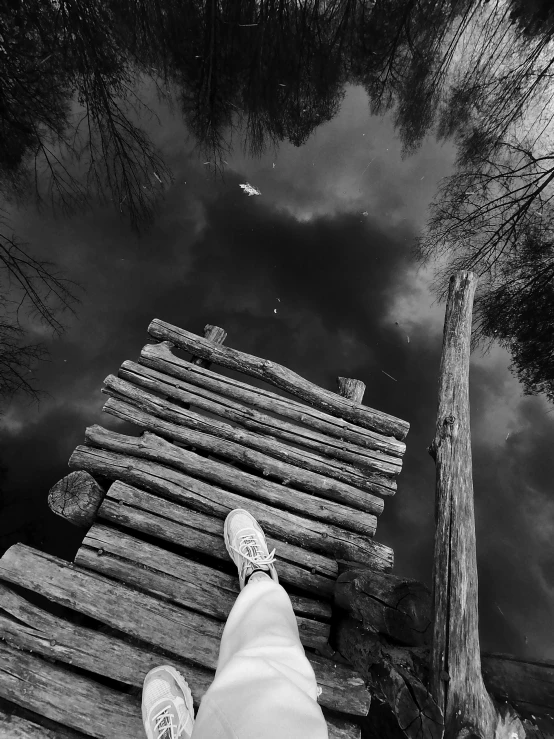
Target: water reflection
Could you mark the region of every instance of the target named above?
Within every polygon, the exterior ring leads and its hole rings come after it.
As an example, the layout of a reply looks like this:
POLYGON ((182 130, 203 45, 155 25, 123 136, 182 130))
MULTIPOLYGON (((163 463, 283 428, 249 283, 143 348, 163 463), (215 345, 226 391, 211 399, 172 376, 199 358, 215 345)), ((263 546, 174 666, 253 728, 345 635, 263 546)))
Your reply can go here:
MULTIPOLYGON (((484 336, 498 336, 521 354, 531 385, 548 377, 548 343, 552 250, 545 223, 549 223, 549 169, 548 114, 550 33, 548 15, 512 14, 527 3, 343 2, 321 3, 86 3, 4 4, 0 55, 3 77, 2 191, 7 201, 0 251, 3 268, 3 348, 0 385, 6 394, 35 388, 27 370, 45 349, 25 338, 24 308, 31 307, 54 332, 72 324, 51 364, 41 364, 43 385, 56 397, 35 413, 18 407, 5 415, 0 474, 0 550, 17 540, 72 558, 82 534, 60 529, 47 509, 45 491, 67 472, 67 461, 89 423, 110 424, 101 412, 100 381, 146 341, 144 330, 154 315, 196 331, 208 320, 229 329, 230 345, 280 362, 330 388, 337 374, 368 378, 367 402, 412 422, 402 484, 404 490, 379 523, 379 539, 394 547, 400 573, 425 580, 431 570, 433 468, 425 452, 433 428, 443 309, 430 310, 426 283, 418 296, 406 249, 439 171, 447 171, 446 155, 424 137, 434 132, 458 145, 459 167, 440 192, 417 254, 430 263, 475 259, 475 268, 488 270, 481 278, 484 336), (10 226, 11 203, 32 204, 39 196, 44 210, 74 213, 103 201, 107 206, 60 225, 29 211, 13 220, 30 242, 24 245, 10 226), (148 103, 154 85, 164 105, 170 101, 182 124, 164 135, 172 155, 165 161, 155 144, 156 118, 148 103), (275 171, 269 158, 260 167, 230 154, 239 137, 249 158, 284 143, 275 171), (200 167, 191 166, 175 141, 187 127, 197 144, 200 167), (407 159, 403 170, 388 123, 393 117, 407 159), (515 230, 499 230, 494 246, 484 241, 514 213, 515 230), (248 198, 238 187, 248 179, 264 196, 248 198), (365 117, 366 97, 348 83, 364 87, 377 118, 365 117), (208 187, 199 171, 204 164, 218 182, 208 187), (81 279, 89 298, 76 305, 83 291, 65 278, 81 279), (420 312, 439 314, 436 332, 420 312), (50 257, 66 267, 65 274, 43 261, 50 257), (62 311, 74 308, 80 323, 62 311)), ((523 630, 533 634, 528 651, 537 655, 552 638, 544 614, 552 568, 548 553, 550 484, 548 416, 518 401, 516 383, 506 390, 503 370, 481 372, 478 365, 472 377, 473 439, 485 630, 496 647, 523 654, 523 630), (508 618, 491 616, 499 593, 508 618)))
MULTIPOLYGON (((337 114, 347 81, 365 87, 374 114, 392 110, 406 156, 414 152, 431 129, 443 138, 454 137, 458 147, 458 170, 438 192, 427 229, 418 241, 415 252, 422 262, 443 258, 435 289, 442 296, 452 269, 467 268, 489 277, 481 282, 476 302, 476 340, 499 340, 512 351, 515 370, 528 392, 545 392, 554 400, 554 376, 550 320, 554 272, 551 200, 554 160, 550 147, 553 14, 549 3, 452 1, 358 0, 239 2, 137 2, 133 1, 76 3, 59 1, 4 4, 2 23, 2 136, 0 140, 1 191, 7 203, 35 201, 40 205, 70 213, 99 201, 109 202, 139 232, 151 226, 161 198, 172 181, 171 171, 142 126, 151 112, 140 95, 148 78, 155 82, 159 96, 175 106, 215 175, 222 174, 234 131, 243 131, 245 151, 254 157, 285 140, 300 147, 317 127, 337 114)), ((74 307, 80 291, 52 266, 32 257, 32 245, 22 245, 10 231, 9 205, 0 222, 0 265, 5 286, 2 304, 0 390, 5 397, 19 390, 37 395, 27 370, 45 354, 42 346, 25 344, 18 312, 22 302, 56 332, 63 331, 63 311, 74 307)))

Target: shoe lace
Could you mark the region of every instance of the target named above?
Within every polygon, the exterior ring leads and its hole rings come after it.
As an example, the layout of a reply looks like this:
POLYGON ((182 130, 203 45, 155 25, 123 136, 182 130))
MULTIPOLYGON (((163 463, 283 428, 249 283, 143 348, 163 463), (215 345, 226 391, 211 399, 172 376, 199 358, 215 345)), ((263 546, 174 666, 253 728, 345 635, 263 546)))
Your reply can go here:
POLYGON ((243 534, 240 538, 239 548, 234 547, 231 545, 233 549, 248 561, 254 565, 271 565, 275 560, 275 549, 266 556, 263 552, 262 547, 258 540, 251 534, 243 534))
POLYGON ((173 714, 168 707, 167 707, 154 716, 155 728, 159 733, 157 739, 179 739, 185 727, 189 717, 181 721, 177 726, 173 721, 173 714))

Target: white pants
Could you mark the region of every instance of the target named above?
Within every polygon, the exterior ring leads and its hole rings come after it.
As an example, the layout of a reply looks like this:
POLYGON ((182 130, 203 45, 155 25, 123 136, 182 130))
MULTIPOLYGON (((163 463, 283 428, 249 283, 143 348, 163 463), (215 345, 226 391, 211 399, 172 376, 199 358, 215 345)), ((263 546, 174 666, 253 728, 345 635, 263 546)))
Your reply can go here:
POLYGON ((255 574, 239 595, 228 617, 221 640, 217 669, 214 680, 201 701, 193 730, 192 739, 328 739, 327 724, 317 700, 317 685, 314 672, 301 644, 296 620, 289 597, 284 588, 269 577, 255 574))

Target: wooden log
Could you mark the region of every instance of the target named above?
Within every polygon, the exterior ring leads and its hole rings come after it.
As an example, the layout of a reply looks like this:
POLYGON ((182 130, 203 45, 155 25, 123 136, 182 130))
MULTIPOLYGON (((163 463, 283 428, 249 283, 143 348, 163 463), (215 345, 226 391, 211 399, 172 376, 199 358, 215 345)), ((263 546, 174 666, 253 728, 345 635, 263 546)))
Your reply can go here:
POLYGON ((62 560, 24 545, 16 544, 6 551, 0 560, 0 578, 27 588, 91 617, 145 642, 171 651, 180 657, 212 669, 216 669, 219 643, 223 629, 221 622, 164 602, 92 572, 81 570, 62 560))
POLYGON ((469 366, 472 308, 477 279, 471 272, 459 272, 451 277, 445 319, 439 383, 439 401, 435 436, 428 451, 436 461, 436 524, 433 575, 433 628, 430 670, 430 691, 445 717, 445 739, 455 739, 471 736, 487 739, 509 735, 484 685, 481 672, 478 626, 478 587, 473 496, 469 406, 469 366))
POLYGON ((361 727, 345 717, 338 714, 331 713, 323 707, 322 708, 323 714, 327 723, 328 735, 328 739, 361 739, 361 727))
POLYGON ((57 729, 45 727, 28 719, 15 714, 11 714, 5 713, 0 707, 0 739, 83 739, 83 735, 66 728, 57 729))
POLYGON ((172 377, 238 402, 263 411, 267 411, 303 424, 302 429, 306 431, 305 438, 310 438, 312 429, 324 435, 351 443, 366 449, 376 450, 394 457, 402 457, 406 448, 405 443, 390 436, 384 436, 339 419, 295 400, 278 394, 264 388, 255 388, 248 384, 211 371, 199 368, 176 356, 172 352, 173 345, 169 342, 162 342, 156 345, 146 344, 141 352, 139 363, 163 374, 167 378, 172 377))
MULTIPOLYGON (((34 591, 53 601, 85 614, 149 645, 161 648, 164 652, 215 671, 217 661, 217 648, 222 630, 222 624, 214 620, 158 600, 94 573, 82 570, 58 558, 16 543, 0 558, 0 579, 34 591)), ((362 680, 350 670, 346 673, 327 660, 322 666, 321 659, 308 652, 307 656, 311 663, 322 691, 318 701, 330 709, 361 716, 367 713, 368 701, 362 680)))
POLYGON ((155 318, 148 327, 149 334, 160 341, 168 341, 178 347, 192 352, 219 365, 268 382, 300 398, 314 407, 332 415, 347 420, 364 428, 383 434, 392 436, 399 440, 404 439, 409 430, 409 424, 402 420, 370 408, 349 401, 310 382, 296 373, 277 363, 225 347, 215 345, 203 338, 155 318))
MULTIPOLYGON (((118 481, 110 487, 98 514, 100 518, 124 527, 147 534, 223 561, 229 560, 223 537, 224 523, 222 519, 212 517, 118 481)), ((266 540, 270 551, 276 550, 275 556, 280 580, 314 594, 319 598, 332 600, 337 569, 335 560, 277 539, 266 533, 266 540)))
POLYGON ((365 724, 368 736, 379 736, 378 732, 387 729, 386 736, 408 737, 410 739, 443 739, 444 723, 442 713, 418 675, 408 651, 389 645, 383 638, 365 629, 361 623, 349 615, 339 619, 336 631, 336 645, 340 653, 347 658, 364 680, 374 699, 386 707, 385 713, 377 711, 374 717, 371 712, 365 724))
POLYGON ((327 523, 306 518, 204 483, 171 468, 138 458, 87 446, 78 446, 69 460, 69 466, 78 469, 85 469, 113 480, 120 480, 176 501, 196 510, 224 519, 230 511, 236 508, 245 508, 252 513, 266 532, 292 544, 310 549, 324 555, 357 561, 379 570, 392 569, 393 553, 391 549, 368 538, 327 523))
POLYGON ((481 653, 482 673, 487 690, 499 700, 508 700, 519 710, 524 711, 530 714, 549 715, 554 719, 554 661, 526 661, 510 655, 481 653))
POLYGON ((139 699, 107 687, 63 667, 52 664, 34 655, 16 649, 0 641, 0 695, 20 706, 98 739, 110 739, 121 736, 142 736, 144 732, 139 699))
POLYGON ((304 514, 309 517, 368 536, 373 536, 376 526, 376 516, 288 487, 230 467, 214 460, 202 458, 195 453, 177 446, 154 434, 145 431, 140 438, 125 435, 94 425, 86 429, 85 435, 86 443, 97 448, 130 455, 157 463, 173 467, 189 475, 202 478, 208 481, 278 507, 304 514))
MULTIPOLYGON (((227 333, 223 328, 208 324, 204 328, 204 338, 214 344, 222 345, 227 337, 227 333)), ((208 369, 211 365, 211 362, 198 356, 194 356, 190 359, 191 363, 200 367, 208 369)))
POLYGON ((67 520, 76 526, 83 528, 89 527, 96 515, 97 510, 101 503, 105 493, 101 487, 91 475, 85 471, 80 470, 72 472, 63 478, 50 489, 48 496, 48 504, 53 513, 67 520))
POLYGON ((0 637, 13 647, 42 655, 49 659, 79 667, 93 674, 102 675, 130 686, 142 687, 145 676, 149 671, 163 662, 173 666, 187 677, 196 707, 213 680, 215 671, 172 657, 162 656, 152 649, 131 644, 113 635, 108 635, 97 630, 76 624, 36 606, 4 584, 0 582, 1 609, 13 618, 0 614, 0 637))
POLYGON ((412 646, 424 646, 430 644, 431 634, 431 591, 422 582, 366 569, 349 569, 341 571, 341 566, 339 562, 339 576, 336 582, 334 603, 362 623, 366 630, 383 634, 401 643, 412 646))
POLYGON ((366 386, 362 381, 350 378, 338 377, 337 382, 339 390, 339 394, 343 397, 345 397, 353 401, 354 403, 361 404, 363 400, 363 396, 365 392, 366 386))
POLYGON ((139 399, 145 398, 151 405, 141 407, 164 419, 198 430, 217 435, 230 441, 237 441, 260 451, 267 451, 276 457, 327 476, 331 476, 360 488, 386 495, 394 494, 395 487, 394 476, 400 472, 402 464, 401 459, 330 437, 258 411, 211 391, 132 362, 125 361, 118 372, 118 376, 132 385, 114 385, 112 374, 104 380, 111 396, 139 399), (215 422, 203 415, 186 413, 182 406, 160 402, 158 395, 170 397, 187 406, 192 405, 240 426, 239 430, 227 423, 215 422), (144 396, 136 393, 137 386, 158 394, 144 396), (309 448, 297 449, 282 441, 309 448))
MULTIPOLYGON (((224 621, 228 616, 240 591, 237 577, 231 576, 167 551, 105 526, 95 524, 88 533, 74 560, 77 565, 116 579, 156 596, 167 599, 177 604, 224 621)), ((304 645, 315 648, 328 642, 330 627, 324 620, 330 618, 331 610, 329 606, 308 598, 290 596, 296 616, 301 640, 304 645)))
MULTIPOLYGON (((284 485, 291 485, 299 489, 349 506, 365 512, 381 515, 385 502, 379 497, 343 482, 306 469, 311 463, 305 459, 306 465, 296 464, 303 461, 303 454, 286 445, 259 437, 253 440, 246 437, 244 432, 209 419, 205 419, 191 411, 183 410, 187 417, 184 422, 197 426, 197 430, 181 425, 182 411, 178 407, 141 390, 136 391, 139 397, 132 398, 110 388, 102 390, 112 396, 104 406, 104 411, 187 447, 193 446, 197 452, 201 450, 223 462, 239 463, 266 476, 271 475, 284 485), (201 432, 198 428, 210 429, 212 433, 201 432)), ((257 435, 246 434, 252 438, 257 435)))
MULTIPOLYGON (((186 589, 182 581, 137 565, 130 561, 113 557, 104 550, 82 546, 76 558, 76 563, 81 567, 107 576, 126 585, 136 588, 145 593, 178 605, 184 606, 194 600, 187 596, 186 589)), ((327 644, 330 631, 330 626, 321 622, 300 616, 296 617, 301 642, 306 647, 317 649, 327 644)))

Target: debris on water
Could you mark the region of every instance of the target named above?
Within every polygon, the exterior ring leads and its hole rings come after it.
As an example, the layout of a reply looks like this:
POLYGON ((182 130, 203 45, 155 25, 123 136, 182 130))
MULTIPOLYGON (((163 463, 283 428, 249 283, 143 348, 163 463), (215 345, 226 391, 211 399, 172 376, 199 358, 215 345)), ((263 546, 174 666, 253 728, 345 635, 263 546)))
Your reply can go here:
POLYGON ((393 380, 397 382, 397 380, 390 375, 384 371, 382 370, 383 373, 393 380))
POLYGON ((274 309, 274 313, 277 314, 277 309, 274 309))
POLYGON ((362 212, 363 217, 364 216, 368 216, 369 215, 368 211, 366 211, 362 212))
POLYGON ((239 184, 239 188, 240 186, 249 196, 260 195, 262 193, 248 183, 244 183, 246 184, 239 184))
POLYGON ((407 335, 406 334, 407 343, 410 343, 410 337, 407 335))
POLYGON ((154 176, 157 178, 160 183, 161 184, 162 184, 162 180, 161 179, 156 172, 153 172, 154 176))
POLYGON ((273 163, 273 168, 275 168, 275 163, 273 163))
POLYGON ((278 302, 281 302, 279 298, 276 298, 278 302))
POLYGON ((286 87, 286 85, 282 83, 278 83, 278 85, 282 87, 286 87))

